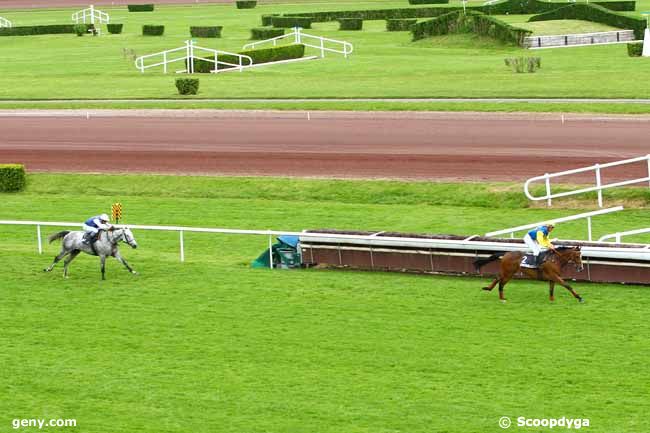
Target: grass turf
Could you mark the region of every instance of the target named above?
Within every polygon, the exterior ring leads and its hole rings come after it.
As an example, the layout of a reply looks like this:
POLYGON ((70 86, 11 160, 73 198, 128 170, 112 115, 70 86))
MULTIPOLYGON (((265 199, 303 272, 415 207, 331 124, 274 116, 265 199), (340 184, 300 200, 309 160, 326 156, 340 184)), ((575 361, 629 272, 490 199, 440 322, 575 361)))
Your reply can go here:
MULTIPOLYGON (((45 257, 36 255, 33 228, 2 227, 0 311, 5 323, 0 337, 2 368, 0 407, 6 427, 15 418, 77 418, 77 429, 55 431, 130 432, 497 432, 500 416, 589 418, 592 432, 635 432, 647 430, 650 405, 644 386, 650 378, 645 365, 648 325, 644 315, 650 305, 646 287, 585 284, 576 285, 588 302, 580 306, 562 291, 554 305, 548 304, 544 283, 517 281, 508 288, 509 304, 498 304, 495 293, 481 293, 479 279, 354 272, 251 270, 247 263, 266 247, 266 238, 186 234, 187 263, 178 263, 176 234, 135 232, 141 248, 123 253, 142 274, 134 278, 110 262, 107 281, 99 282, 96 259, 85 256, 73 263, 69 280, 40 272, 57 248, 48 245, 45 257)), ((297 229, 323 227, 474 233, 565 214, 568 210, 526 209, 507 185, 463 185, 405 182, 142 176, 31 175, 27 192, 1 195, 0 219, 80 220, 119 199, 125 206, 126 222, 257 228, 297 229), (457 206, 448 202, 453 196, 465 198, 457 206)), ((647 222, 647 207, 596 219, 593 227, 600 231, 647 222)), ((576 224, 562 224, 556 231, 559 237, 578 237, 585 229, 576 224)))
MULTIPOLYGON (((522 49, 494 44, 478 44, 461 36, 457 38, 435 38, 412 44, 409 32, 386 32, 384 21, 366 21, 362 32, 340 32, 337 23, 317 23, 311 33, 351 41, 355 46, 355 53, 347 61, 334 55, 323 60, 220 75, 201 75, 200 98, 218 98, 429 97, 553 97, 648 98, 650 91, 635 84, 645 79, 644 59, 628 57, 624 45, 547 50, 542 53, 542 69, 534 74, 515 74, 503 65, 503 58, 526 53, 522 49)), ((181 46, 189 36, 189 25, 224 25, 223 39, 198 39, 199 44, 234 51, 240 50, 248 40, 250 28, 260 26, 260 16, 265 13, 313 11, 317 10, 404 7, 404 3, 392 1, 351 4, 311 4, 261 5, 251 10, 237 10, 231 5, 159 6, 154 13, 128 13, 125 8, 105 8, 113 22, 125 23, 124 34, 97 37, 66 35, 0 38, 0 52, 3 57, 0 69, 0 99, 96 98, 172 98, 177 96, 173 81, 176 76, 153 71, 141 74, 135 69, 132 60, 123 56, 123 49, 131 49, 140 55, 181 46), (164 37, 141 37, 142 24, 164 24, 166 28, 164 37)), ((71 9, 56 10, 5 11, 1 13, 17 25, 63 23, 69 22, 71 9)), ((361 103, 363 110, 377 105, 372 103, 361 103)), ((648 3, 639 2, 639 11, 648 3)))

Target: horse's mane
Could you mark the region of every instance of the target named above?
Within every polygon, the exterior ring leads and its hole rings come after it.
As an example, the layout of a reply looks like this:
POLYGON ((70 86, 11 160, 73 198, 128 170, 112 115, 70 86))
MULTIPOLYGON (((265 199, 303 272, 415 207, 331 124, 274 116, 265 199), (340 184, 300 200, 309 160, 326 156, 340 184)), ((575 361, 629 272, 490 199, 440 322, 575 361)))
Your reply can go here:
POLYGON ((572 250, 576 247, 572 246, 560 246, 555 249, 559 252, 562 252, 570 250, 572 250))

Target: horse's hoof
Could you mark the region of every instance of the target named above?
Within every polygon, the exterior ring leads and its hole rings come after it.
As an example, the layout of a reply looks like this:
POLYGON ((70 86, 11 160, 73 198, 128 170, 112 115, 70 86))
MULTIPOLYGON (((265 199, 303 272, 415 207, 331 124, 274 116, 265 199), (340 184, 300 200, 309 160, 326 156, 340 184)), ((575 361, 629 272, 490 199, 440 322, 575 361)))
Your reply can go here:
POLYGON ((505 299, 500 299, 500 301, 503 305, 504 304, 508 301, 505 299))
POLYGON ((578 302, 580 303, 584 303, 586 301, 582 298, 578 298, 578 302))
POLYGON ((550 298, 549 300, 550 302, 554 302, 555 300, 555 298, 550 298))
POLYGON ((488 287, 483 287, 482 290, 489 291, 490 291, 492 290, 488 287))
POLYGON ((130 272, 134 275, 139 275, 138 272, 134 271, 132 271, 130 272))

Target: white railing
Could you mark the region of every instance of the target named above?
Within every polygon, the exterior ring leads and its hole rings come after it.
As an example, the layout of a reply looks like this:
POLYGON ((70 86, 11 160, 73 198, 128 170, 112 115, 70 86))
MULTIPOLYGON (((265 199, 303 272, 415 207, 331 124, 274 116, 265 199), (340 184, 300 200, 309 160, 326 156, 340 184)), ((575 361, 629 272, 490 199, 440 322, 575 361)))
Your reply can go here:
POLYGON ((325 57, 325 52, 331 52, 341 54, 346 58, 353 52, 353 46, 350 42, 336 40, 307 34, 302 32, 302 28, 295 27, 291 33, 260 41, 249 43, 243 46, 243 49, 247 49, 254 48, 258 45, 270 43, 274 46, 277 46, 277 42, 284 39, 293 38, 294 43, 317 49, 321 51, 320 58, 325 57), (337 49, 325 46, 325 42, 341 45, 341 49, 337 49), (316 40, 318 44, 313 44, 306 42, 312 40, 316 40))
POLYGON ((591 218, 594 216, 607 214, 624 210, 623 206, 612 207, 612 208, 578 214, 535 223, 514 227, 487 233, 484 236, 491 237, 504 234, 510 234, 510 238, 514 238, 514 234, 521 231, 528 230, 550 223, 559 223, 583 219, 587 219, 588 240, 592 242, 592 222, 591 218))
POLYGON ((93 5, 91 5, 87 8, 79 11, 72 14, 72 20, 76 23, 89 23, 93 24, 100 23, 108 24, 110 22, 110 18, 108 14, 102 11, 95 9, 93 5))
MULTIPOLYGON (((645 229, 640 229, 614 233, 605 235, 598 239, 599 242, 604 242, 610 239, 614 239, 615 243, 620 244, 621 242, 621 238, 625 236, 630 236, 634 235, 650 233, 650 228, 643 228, 645 229)), ((646 248, 650 248, 650 244, 646 248)))
POLYGON ((185 46, 152 54, 139 57, 135 60, 135 65, 143 74, 146 69, 163 66, 163 73, 168 73, 168 64, 176 62, 183 62, 185 67, 184 69, 176 71, 178 73, 194 73, 194 59, 206 61, 214 64, 214 68, 211 72, 216 73, 237 68, 240 72, 245 68, 253 65, 253 61, 251 57, 235 53, 205 48, 195 45, 194 41, 189 40, 185 42, 185 46), (239 63, 235 64, 219 60, 219 55, 226 55, 236 57, 239 63), (145 65, 145 60, 159 58, 160 61, 150 64, 145 65), (219 65, 226 65, 228 68, 219 69, 219 65), (180 57, 174 57, 173 53, 181 53, 180 57), (214 59, 207 58, 206 55, 213 55, 214 59), (198 56, 197 51, 202 54, 198 56))
POLYGON ((7 28, 13 27, 12 26, 12 22, 7 19, 3 17, 0 17, 0 28, 6 27, 7 28))
POLYGON ((529 199, 534 201, 547 200, 547 205, 551 205, 553 198, 556 198, 597 191, 599 207, 603 207, 603 200, 602 191, 606 189, 646 182, 650 185, 650 153, 648 155, 636 158, 602 164, 598 164, 583 168, 548 174, 531 178, 526 181, 524 187, 524 193, 529 199), (648 176, 641 178, 611 183, 603 185, 601 179, 601 170, 610 167, 642 162, 647 161, 648 176), (582 173, 592 171, 595 173, 595 186, 576 190, 557 193, 552 193, 551 188, 550 179, 568 175, 582 173), (529 190, 530 184, 537 181, 545 181, 546 195, 539 197, 533 196, 529 190))

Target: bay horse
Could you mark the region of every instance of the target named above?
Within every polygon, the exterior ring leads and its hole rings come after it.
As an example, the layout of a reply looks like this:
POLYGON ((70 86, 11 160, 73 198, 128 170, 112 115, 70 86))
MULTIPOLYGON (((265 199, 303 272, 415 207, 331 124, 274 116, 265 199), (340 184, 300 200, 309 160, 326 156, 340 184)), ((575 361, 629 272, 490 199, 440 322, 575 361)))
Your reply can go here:
POLYGON ((583 268, 581 257, 581 246, 575 247, 558 247, 555 251, 551 250, 546 253, 547 255, 545 261, 537 268, 524 268, 520 266, 525 253, 523 252, 502 252, 494 254, 485 259, 478 259, 474 263, 478 272, 482 266, 501 258, 500 270, 496 278, 490 284, 482 289, 490 292, 498 283, 499 287, 499 299, 505 303, 504 291, 504 287, 513 277, 519 270, 534 280, 549 281, 549 301, 555 301, 554 293, 555 283, 565 287, 580 303, 585 301, 561 276, 562 269, 569 263, 573 263, 577 271, 581 272, 583 268))
POLYGON ((68 256, 64 262, 64 267, 63 274, 64 278, 68 278, 68 267, 70 263, 81 252, 92 255, 99 256, 102 280, 105 280, 105 262, 107 257, 112 256, 125 266, 127 270, 133 274, 137 274, 120 254, 118 247, 118 242, 124 242, 133 248, 137 248, 137 243, 129 227, 119 229, 101 230, 96 239, 93 245, 83 242, 84 232, 80 231, 63 231, 53 234, 48 237, 49 243, 62 238, 62 248, 59 254, 55 257, 53 263, 43 271, 50 272, 57 263, 66 256, 68 256))

